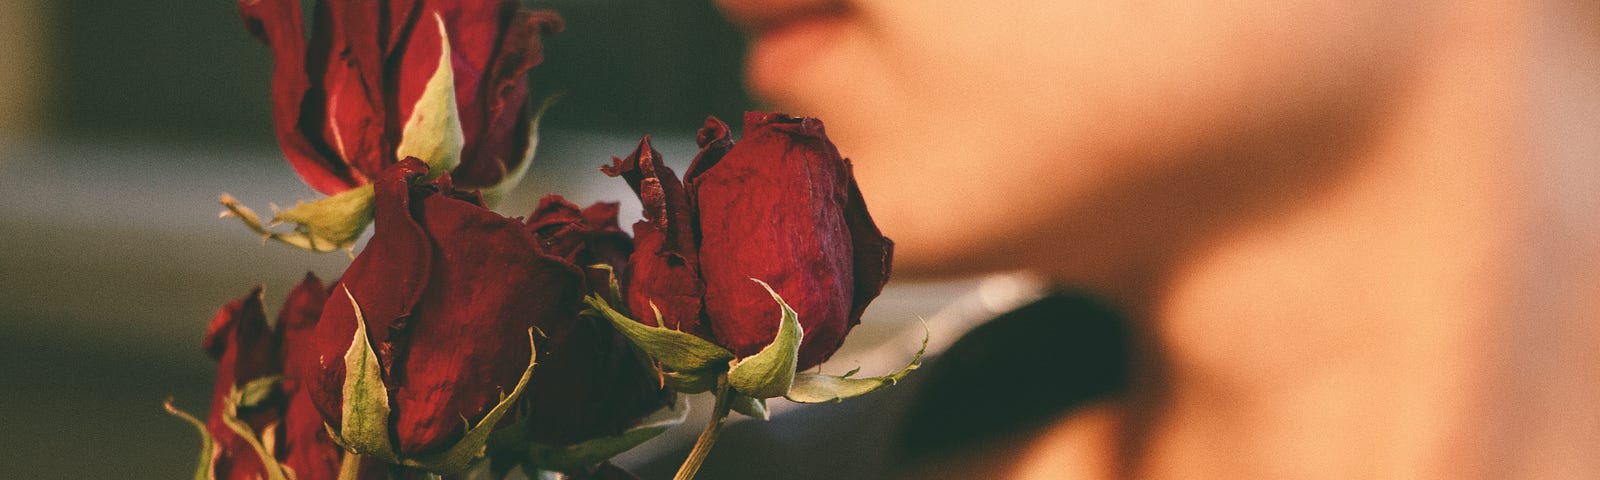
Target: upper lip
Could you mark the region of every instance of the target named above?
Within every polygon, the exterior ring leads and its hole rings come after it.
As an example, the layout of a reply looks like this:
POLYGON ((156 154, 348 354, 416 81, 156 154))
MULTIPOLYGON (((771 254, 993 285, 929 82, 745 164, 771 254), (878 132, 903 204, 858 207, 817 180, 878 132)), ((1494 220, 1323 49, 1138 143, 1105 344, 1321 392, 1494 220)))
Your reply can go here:
POLYGON ((844 0, 716 0, 715 4, 728 20, 752 35, 758 36, 805 19, 833 15, 843 12, 847 6, 844 0))

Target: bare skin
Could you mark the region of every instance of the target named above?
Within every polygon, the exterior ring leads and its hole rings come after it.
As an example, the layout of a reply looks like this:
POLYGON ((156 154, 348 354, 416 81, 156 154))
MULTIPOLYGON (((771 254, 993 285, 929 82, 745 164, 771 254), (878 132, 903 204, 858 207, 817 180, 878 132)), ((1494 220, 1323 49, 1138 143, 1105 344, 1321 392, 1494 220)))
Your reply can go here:
POLYGON ((823 118, 842 151, 856 159, 856 174, 882 228, 898 242, 896 274, 942 276, 1025 268, 1110 299, 1137 321, 1144 353, 1134 389, 1127 397, 1082 410, 1002 454, 970 461, 1015 478, 1600 478, 1600 233, 1600 2, 1311 2, 1108 2, 897 0, 846 2, 726 0, 718 4, 758 34, 751 62, 751 87, 784 109, 823 118), (806 50, 785 51, 774 19, 795 3, 828 14, 806 50))

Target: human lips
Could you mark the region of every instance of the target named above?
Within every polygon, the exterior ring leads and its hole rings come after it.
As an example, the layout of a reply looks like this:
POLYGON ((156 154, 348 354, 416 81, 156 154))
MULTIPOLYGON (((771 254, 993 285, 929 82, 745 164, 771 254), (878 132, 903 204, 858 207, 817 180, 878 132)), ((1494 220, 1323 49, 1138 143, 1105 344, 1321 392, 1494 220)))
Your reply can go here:
POLYGON ((745 72, 747 84, 755 93, 770 100, 779 100, 790 83, 795 80, 795 72, 807 71, 828 49, 826 45, 844 31, 850 12, 849 5, 841 0, 717 0, 717 5, 728 19, 746 31, 751 37, 745 72))
POLYGON ((848 6, 845 2, 838 0, 716 0, 716 5, 730 21, 757 39, 806 23, 837 17, 845 13, 848 6))

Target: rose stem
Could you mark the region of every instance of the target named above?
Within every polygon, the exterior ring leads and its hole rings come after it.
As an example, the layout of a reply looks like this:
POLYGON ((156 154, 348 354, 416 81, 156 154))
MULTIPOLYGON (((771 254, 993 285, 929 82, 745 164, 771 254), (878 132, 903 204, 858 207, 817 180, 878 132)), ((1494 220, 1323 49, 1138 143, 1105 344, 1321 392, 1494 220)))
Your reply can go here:
POLYGON ((722 426, 729 413, 733 394, 727 382, 727 375, 719 375, 715 395, 715 404, 710 421, 698 438, 693 448, 675 476, 673 480, 689 480, 693 479, 709 453, 719 434, 722 426))
POLYGON ((348 451, 344 452, 340 471, 337 478, 339 480, 355 480, 359 478, 362 457, 355 453, 348 451))

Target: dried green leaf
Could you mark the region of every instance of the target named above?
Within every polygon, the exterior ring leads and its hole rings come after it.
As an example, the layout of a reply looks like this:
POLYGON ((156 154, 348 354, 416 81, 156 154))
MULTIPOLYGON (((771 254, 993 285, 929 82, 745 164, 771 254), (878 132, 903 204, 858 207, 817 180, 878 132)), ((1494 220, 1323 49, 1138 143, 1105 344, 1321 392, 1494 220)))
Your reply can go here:
POLYGON ((769 420, 769 413, 767 409, 765 399, 759 399, 736 394, 735 398, 732 399, 730 405, 731 410, 756 419, 765 420, 769 420))
POLYGON ((792 401, 802 403, 813 403, 834 402, 872 392, 882 387, 894 384, 919 367, 928 343, 928 336, 925 325, 925 335, 920 349, 906 366, 897 372, 882 376, 866 378, 848 378, 860 368, 841 376, 806 373, 797 375, 792 386, 785 397, 792 401))
POLYGON ((591 294, 584 299, 589 308, 585 313, 606 319, 633 344, 667 368, 676 372, 702 372, 722 368, 735 357, 730 351, 691 334, 661 327, 652 327, 636 321, 616 311, 600 296, 591 294))
POLYGON ((345 372, 342 394, 342 421, 337 438, 346 449, 360 454, 371 456, 393 463, 398 463, 399 459, 392 445, 389 435, 390 408, 387 389, 382 378, 379 362, 371 346, 361 306, 346 287, 345 292, 350 301, 356 317, 356 328, 349 348, 344 356, 345 372))
POLYGON ((444 22, 439 15, 434 14, 441 41, 441 52, 437 67, 425 86, 402 130, 400 142, 395 151, 397 160, 412 157, 418 158, 429 166, 430 172, 421 181, 431 180, 451 171, 459 164, 464 142, 464 137, 456 101, 450 45, 444 22))
POLYGON ((372 219, 373 188, 369 185, 363 185, 333 196, 309 202, 301 201, 290 210, 277 212, 270 223, 266 223, 251 209, 242 205, 230 195, 222 194, 218 201, 226 208, 220 216, 238 218, 245 226, 265 239, 275 241, 300 249, 315 252, 328 252, 340 249, 350 249, 372 219), (295 224, 290 231, 275 231, 270 228, 281 223, 295 224))
POLYGON ((252 408, 260 405, 278 391, 283 379, 282 375, 274 375, 254 379, 238 389, 240 397, 238 404, 243 407, 252 408))
POLYGON ((242 394, 241 390, 236 387, 230 390, 229 396, 226 400, 221 419, 225 425, 248 444, 256 455, 265 470, 266 480, 288 480, 283 468, 274 455, 272 451, 261 442, 260 436, 245 422, 237 416, 237 411, 242 394))
POLYGON ((803 333, 795 311, 767 283, 752 279, 768 291, 780 307, 779 327, 772 343, 754 355, 742 359, 732 367, 728 374, 728 382, 733 389, 743 395, 760 399, 782 396, 788 391, 795 378, 799 351, 803 333))
POLYGON ((697 372, 663 372, 663 382, 668 388, 674 391, 687 394, 706 392, 716 387, 717 378, 720 372, 712 370, 697 372))
POLYGON ((215 452, 215 441, 203 421, 198 420, 197 418, 173 405, 173 399, 169 398, 162 404, 167 413, 184 421, 195 427, 201 437, 201 447, 195 472, 193 476, 194 480, 208 480, 212 478, 215 467, 214 463, 216 459, 215 452))

